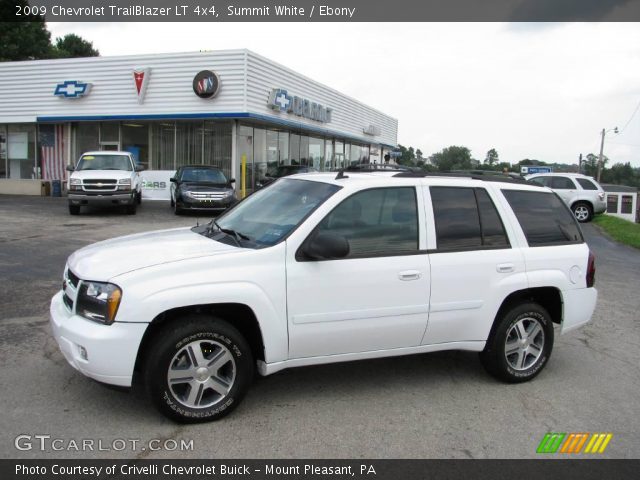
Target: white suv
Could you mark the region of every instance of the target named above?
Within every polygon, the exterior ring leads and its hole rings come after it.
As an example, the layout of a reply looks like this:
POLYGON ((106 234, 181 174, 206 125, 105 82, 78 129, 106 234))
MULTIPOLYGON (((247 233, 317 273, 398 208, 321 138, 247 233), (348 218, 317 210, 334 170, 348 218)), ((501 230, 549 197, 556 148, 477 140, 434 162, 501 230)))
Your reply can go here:
POLYGON ((411 172, 349 173, 295 175, 281 179, 251 195, 208 225, 144 233, 102 242, 78 250, 69 257, 64 273, 63 290, 53 297, 50 310, 52 331, 67 361, 84 374, 101 382, 128 387, 136 376, 143 380, 156 406, 168 417, 185 422, 212 420, 226 415, 239 403, 251 383, 255 368, 263 376, 291 367, 447 350, 477 351, 488 372, 506 382, 523 382, 537 376, 549 360, 554 340, 554 323, 562 333, 588 323, 596 305, 594 260, 573 215, 551 190, 502 177, 495 180, 422 175, 411 172))
POLYGON ((117 151, 95 151, 82 154, 76 166, 66 167, 71 173, 68 183, 68 199, 69 211, 71 215, 78 215, 82 206, 95 205, 124 205, 128 214, 135 214, 137 205, 141 203, 142 196, 141 189, 141 180, 138 172, 142 171, 143 167, 136 165, 132 153, 117 151))
POLYGON ((604 213, 607 207, 603 188, 592 178, 581 174, 569 173, 547 173, 543 174, 535 174, 524 177, 528 180, 553 189, 573 212, 577 220, 582 223, 591 221, 594 214, 604 213))

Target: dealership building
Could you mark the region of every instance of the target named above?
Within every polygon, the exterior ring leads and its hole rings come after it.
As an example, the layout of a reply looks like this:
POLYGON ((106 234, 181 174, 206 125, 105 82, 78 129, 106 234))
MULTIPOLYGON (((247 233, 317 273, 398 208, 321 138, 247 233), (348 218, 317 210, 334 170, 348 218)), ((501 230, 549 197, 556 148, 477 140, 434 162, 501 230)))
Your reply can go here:
MULTIPOLYGON (((144 166, 145 197, 168 198, 167 180, 180 165, 199 164, 219 166, 228 177, 237 178, 236 188, 245 188, 247 193, 269 169, 279 165, 310 165, 319 170, 330 170, 356 163, 379 162, 397 145, 397 120, 344 94, 248 50, 225 51, 12 62, 0 63, 0 193, 43 180, 65 180, 65 165, 74 164, 81 153, 92 150, 125 150, 131 152, 138 163, 144 166)), ((353 80, 364 83, 367 78, 362 76, 353 80)))

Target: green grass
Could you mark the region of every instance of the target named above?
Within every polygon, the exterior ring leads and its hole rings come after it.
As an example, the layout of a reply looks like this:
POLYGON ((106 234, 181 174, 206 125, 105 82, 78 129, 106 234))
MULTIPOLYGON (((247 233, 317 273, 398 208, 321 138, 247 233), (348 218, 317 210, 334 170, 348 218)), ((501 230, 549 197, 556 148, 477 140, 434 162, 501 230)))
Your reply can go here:
POLYGON ((604 214, 595 216, 593 220, 593 223, 600 227, 614 239, 619 242, 636 248, 640 249, 640 224, 631 222, 623 219, 604 214))

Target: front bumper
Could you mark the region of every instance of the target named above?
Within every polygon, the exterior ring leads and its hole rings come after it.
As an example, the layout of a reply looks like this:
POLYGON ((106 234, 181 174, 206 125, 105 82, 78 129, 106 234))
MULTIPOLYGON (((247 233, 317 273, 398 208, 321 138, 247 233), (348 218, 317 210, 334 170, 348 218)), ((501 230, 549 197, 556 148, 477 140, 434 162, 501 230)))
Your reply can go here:
POLYGON ((136 201, 135 192, 119 193, 115 193, 111 194, 107 193, 96 194, 68 192, 68 200, 70 205, 127 205, 132 204, 136 201))
POLYGON ((198 200, 190 197, 182 196, 178 204, 180 208, 187 210, 196 210, 219 211, 225 210, 236 204, 238 199, 231 197, 220 200, 198 200))
POLYGON ((114 385, 127 387, 131 386, 133 373, 139 346, 148 324, 144 323, 128 323, 116 322, 110 325, 105 325, 88 320, 71 312, 63 302, 62 297, 62 290, 52 298, 50 309, 50 324, 55 338, 62 353, 70 365, 85 375, 98 381, 114 385), (86 350, 87 358, 83 358, 81 352, 81 346, 86 350))

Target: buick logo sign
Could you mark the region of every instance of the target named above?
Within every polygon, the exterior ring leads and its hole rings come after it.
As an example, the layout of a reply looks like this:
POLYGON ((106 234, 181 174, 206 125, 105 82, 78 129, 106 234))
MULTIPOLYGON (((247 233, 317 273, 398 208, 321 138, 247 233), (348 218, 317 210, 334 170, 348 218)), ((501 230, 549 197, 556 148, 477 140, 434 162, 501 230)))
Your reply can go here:
POLYGON ((220 86, 220 80, 217 74, 208 70, 202 70, 193 78, 193 89, 195 94, 199 97, 205 99, 215 97, 219 90, 220 86))

